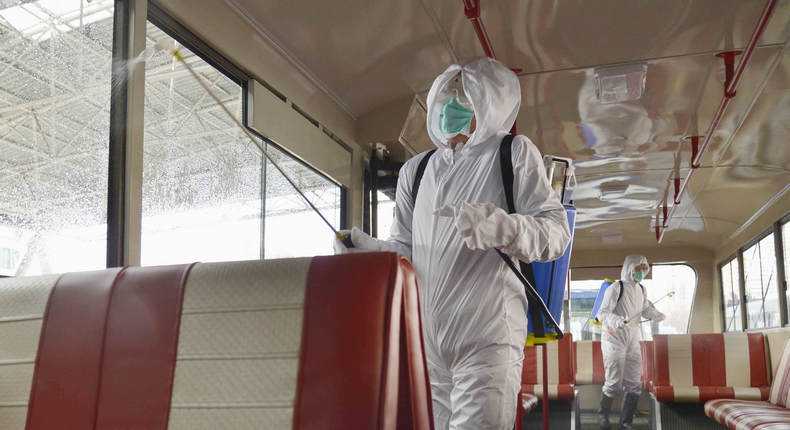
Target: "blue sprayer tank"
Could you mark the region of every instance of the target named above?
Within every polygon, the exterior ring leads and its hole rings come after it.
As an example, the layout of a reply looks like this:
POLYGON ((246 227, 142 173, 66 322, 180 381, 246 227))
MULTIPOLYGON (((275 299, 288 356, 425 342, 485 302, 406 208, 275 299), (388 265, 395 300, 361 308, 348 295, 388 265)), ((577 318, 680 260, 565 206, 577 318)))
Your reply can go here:
MULTIPOLYGON (((564 206, 567 215, 571 236, 571 240, 563 255, 555 261, 543 263, 534 261, 532 265, 535 278, 537 292, 546 304, 555 321, 560 323, 563 303, 566 293, 566 287, 575 227, 576 208, 572 206, 564 206)), ((532 317, 528 314, 528 334, 527 345, 540 344, 556 339, 556 330, 551 327, 545 327, 545 319, 540 323, 544 323, 546 338, 535 338, 532 317)))
POLYGON ((605 278, 599 290, 595 303, 591 312, 590 319, 593 320, 597 318, 597 314, 599 310, 603 300, 604 295, 609 286, 611 286, 615 281, 611 279, 605 278))

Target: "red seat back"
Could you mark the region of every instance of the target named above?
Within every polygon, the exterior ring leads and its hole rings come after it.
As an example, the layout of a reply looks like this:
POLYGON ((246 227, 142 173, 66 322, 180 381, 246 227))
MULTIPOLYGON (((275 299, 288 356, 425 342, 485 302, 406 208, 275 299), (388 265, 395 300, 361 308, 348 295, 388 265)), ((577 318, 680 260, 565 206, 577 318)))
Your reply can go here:
MULTIPOLYGON (((242 429, 267 425, 298 429, 340 428, 357 429, 432 429, 432 418, 429 385, 423 350, 416 279, 409 261, 394 254, 378 253, 301 259, 117 269, 44 278, 46 288, 29 288, 37 293, 11 295, 17 301, 33 300, 43 308, 40 292, 51 293, 45 310, 39 310, 40 346, 26 355, 37 354, 35 373, 28 373, 30 399, 26 425, 24 415, 3 421, 4 430, 68 428, 78 430, 158 428, 172 430, 205 428, 242 429)), ((0 280, 0 296, 24 282, 36 286, 36 278, 0 280)), ((0 322, 16 317, 8 307, 0 306, 0 322)), ((0 386, 7 386, 7 376, 0 372, 0 386)))
POLYGON ((605 370, 604 368, 600 341, 577 341, 573 343, 573 351, 575 375, 575 385, 603 384, 605 381, 605 370))
MULTIPOLYGON (((555 399, 568 400, 572 399, 574 394, 573 343, 572 335, 568 332, 561 340, 547 343, 549 399, 555 399)), ((529 346, 524 349, 525 356, 522 371, 522 392, 536 395, 542 399, 543 363, 543 346, 529 346)))
POLYGON ((766 357, 763 337, 762 333, 728 333, 722 334, 666 335, 654 335, 653 382, 653 391, 659 401, 675 401, 702 402, 717 398, 737 398, 747 400, 764 399, 768 393, 766 357))

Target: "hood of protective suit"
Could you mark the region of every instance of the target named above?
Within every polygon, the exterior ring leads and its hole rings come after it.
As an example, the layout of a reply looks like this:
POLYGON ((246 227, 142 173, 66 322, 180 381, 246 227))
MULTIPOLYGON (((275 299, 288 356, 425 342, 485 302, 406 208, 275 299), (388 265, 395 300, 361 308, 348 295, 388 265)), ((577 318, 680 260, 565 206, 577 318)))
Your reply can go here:
POLYGON ((648 267, 648 272, 646 272, 646 276, 650 270, 650 266, 648 262, 647 258, 641 255, 631 254, 626 257, 621 273, 621 280, 626 281, 634 282, 633 275, 634 269, 641 264, 646 264, 648 267))
POLYGON ((434 81, 427 98, 427 131, 434 144, 439 148, 449 147, 447 139, 441 132, 439 122, 443 100, 442 96, 447 90, 449 83, 460 71, 464 94, 471 103, 475 114, 476 128, 464 147, 471 147, 490 138, 500 132, 508 132, 515 122, 520 107, 521 93, 518 78, 512 71, 497 61, 488 57, 480 57, 461 61, 451 66, 434 81))

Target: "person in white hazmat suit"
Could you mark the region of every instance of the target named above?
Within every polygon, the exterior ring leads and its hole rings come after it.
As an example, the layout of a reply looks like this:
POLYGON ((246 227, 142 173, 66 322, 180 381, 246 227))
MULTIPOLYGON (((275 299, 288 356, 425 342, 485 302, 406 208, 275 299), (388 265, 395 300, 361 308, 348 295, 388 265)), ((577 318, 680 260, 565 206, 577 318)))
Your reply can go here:
POLYGON ((639 255, 627 255, 621 272, 622 290, 619 282, 614 283, 605 291, 597 317, 603 326, 601 346, 605 372, 605 384, 603 388, 598 415, 599 428, 610 430, 609 415, 614 398, 621 392, 625 392, 619 422, 620 429, 632 429, 632 421, 642 389, 641 374, 641 361, 639 324, 642 318, 651 319, 655 322, 664 321, 665 315, 655 309, 646 296, 644 288, 640 283, 649 272, 650 268, 646 257, 639 255), (627 317, 632 319, 626 323, 627 317), (637 315, 642 310, 642 315, 637 315))
MULTIPOLYGON (((418 278, 425 345, 433 403, 434 422, 437 429, 510 429, 514 426, 527 328, 527 302, 524 287, 510 271, 492 247, 524 261, 550 261, 561 256, 569 244, 570 233, 565 210, 551 189, 539 151, 524 135, 515 137, 512 144, 516 214, 508 215, 499 158, 499 144, 514 124, 520 105, 521 94, 518 77, 496 60, 487 57, 463 60, 451 66, 434 81, 427 99, 427 131, 438 150, 428 161, 415 202, 410 195, 417 169, 426 152, 407 161, 400 171, 396 194, 395 220, 388 241, 373 239, 355 227, 350 234, 355 247, 370 251, 394 251, 411 258, 418 278)), ((336 240, 336 252, 348 252, 340 241, 336 240)))

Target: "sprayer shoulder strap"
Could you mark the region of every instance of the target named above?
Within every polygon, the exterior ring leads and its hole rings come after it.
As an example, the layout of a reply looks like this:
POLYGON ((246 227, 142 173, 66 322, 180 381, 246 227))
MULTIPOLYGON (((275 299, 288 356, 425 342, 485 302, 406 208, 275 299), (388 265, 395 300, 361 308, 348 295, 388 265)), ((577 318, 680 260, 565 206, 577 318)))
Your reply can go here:
POLYGON ((436 151, 435 149, 429 151, 421 160, 418 166, 411 191, 412 200, 416 205, 416 199, 417 195, 420 185, 421 181, 428 163, 431 157, 436 151))
MULTIPOLYGON (((621 298, 622 298, 624 286, 623 288, 623 284, 624 285, 622 280, 619 281, 620 286, 620 290, 619 295, 617 301, 617 303, 619 303, 621 298)), ((639 284, 643 293, 643 297, 646 297, 646 292, 644 287, 640 282, 639 284)))
MULTIPOLYGON (((507 205, 508 214, 518 213, 516 211, 514 192, 514 172, 512 160, 512 143, 515 137, 514 133, 504 137, 500 145, 499 155, 502 179, 507 205)), ((528 293, 528 308, 533 326, 534 334, 536 338, 545 337, 545 330, 543 320, 539 306, 531 301, 528 293)), ((524 276, 533 286, 537 286, 532 265, 519 260, 520 270, 524 276)))
MULTIPOLYGON (((504 137, 500 145, 499 155, 503 186, 506 198, 509 214, 516 213, 513 188, 514 184, 514 174, 512 162, 512 143, 515 135, 510 134, 504 137)), ((535 337, 540 338, 545 337, 545 330, 541 313, 541 307, 537 304, 533 304, 529 294, 526 294, 528 301, 528 307, 531 319, 533 323, 533 328, 535 337)), ((428 152, 419 163, 414 180, 411 193, 412 200, 416 205, 416 199, 422 178, 428 163, 431 157, 437 150, 435 149, 428 152)), ((521 272, 524 276, 533 286, 536 285, 534 273, 531 263, 526 263, 519 260, 521 272)))

